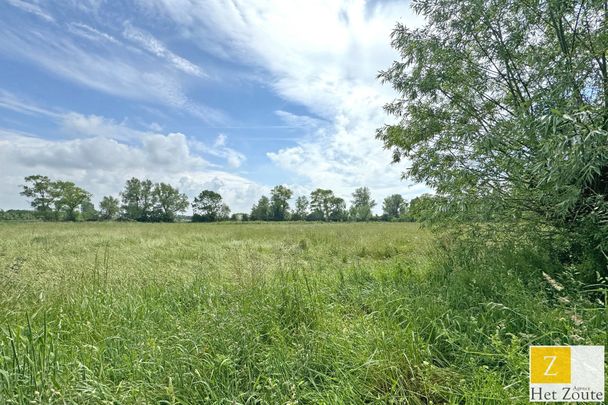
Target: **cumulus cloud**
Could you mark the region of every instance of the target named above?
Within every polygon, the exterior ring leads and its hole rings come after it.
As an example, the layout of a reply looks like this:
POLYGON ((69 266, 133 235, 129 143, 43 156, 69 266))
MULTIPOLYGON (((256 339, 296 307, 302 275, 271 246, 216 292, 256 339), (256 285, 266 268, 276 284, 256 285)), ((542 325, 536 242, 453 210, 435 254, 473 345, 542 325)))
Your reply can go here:
POLYGON ((230 172, 218 164, 213 164, 204 157, 218 158, 230 168, 238 167, 245 159, 244 155, 228 146, 228 138, 221 134, 207 144, 179 132, 161 133, 159 124, 146 125, 143 130, 129 126, 126 120, 121 122, 98 115, 87 115, 75 112, 57 112, 29 103, 9 92, 0 91, 0 107, 25 114, 48 118, 57 125, 58 132, 64 135, 64 139, 46 139, 36 135, 0 128, 0 208, 25 208, 26 200, 18 194, 24 177, 33 174, 44 174, 54 178, 68 179, 76 182, 94 194, 96 200, 107 194, 117 195, 127 179, 133 176, 171 183, 177 186, 192 198, 206 187, 221 192, 233 209, 247 210, 267 187, 230 172))
POLYGON ((25 176, 37 173, 48 175, 53 178, 70 179, 93 193, 97 202, 104 195, 118 195, 126 180, 132 176, 167 182, 175 185, 188 194, 191 199, 203 189, 208 188, 221 192, 228 204, 235 210, 248 210, 255 199, 268 188, 240 176, 212 167, 208 162, 191 150, 187 137, 182 133, 158 134, 151 134, 142 139, 141 144, 130 144, 106 137, 97 136, 85 138, 58 140, 50 140, 8 130, 0 129, 0 186, 0 206, 4 208, 26 207, 25 199, 18 195, 25 176))

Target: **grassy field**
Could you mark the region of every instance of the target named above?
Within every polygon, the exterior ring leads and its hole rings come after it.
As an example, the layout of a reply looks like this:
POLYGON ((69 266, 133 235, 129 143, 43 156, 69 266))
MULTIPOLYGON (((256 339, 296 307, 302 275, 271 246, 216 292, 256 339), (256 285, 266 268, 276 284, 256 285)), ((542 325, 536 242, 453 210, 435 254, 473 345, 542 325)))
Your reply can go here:
POLYGON ((454 257, 445 259, 432 235, 413 224, 260 224, 0 223, 0 403, 392 403, 527 403, 528 344, 606 344, 606 309, 583 294, 572 295, 550 286, 540 274, 551 266, 543 257, 528 254, 477 258, 474 267, 454 257))

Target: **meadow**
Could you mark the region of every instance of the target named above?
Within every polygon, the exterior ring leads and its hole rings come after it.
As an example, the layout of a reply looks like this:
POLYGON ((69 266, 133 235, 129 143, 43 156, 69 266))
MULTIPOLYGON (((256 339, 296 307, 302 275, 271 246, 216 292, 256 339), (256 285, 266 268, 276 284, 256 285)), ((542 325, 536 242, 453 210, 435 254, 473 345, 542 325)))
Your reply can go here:
POLYGON ((164 403, 291 404, 344 403, 527 403, 529 344, 606 344, 606 310, 594 293, 541 274, 551 274, 552 262, 540 252, 519 251, 515 245, 506 252, 490 249, 445 255, 446 241, 413 223, 274 223, 158 224, 124 223, 0 223, 0 403, 164 403))

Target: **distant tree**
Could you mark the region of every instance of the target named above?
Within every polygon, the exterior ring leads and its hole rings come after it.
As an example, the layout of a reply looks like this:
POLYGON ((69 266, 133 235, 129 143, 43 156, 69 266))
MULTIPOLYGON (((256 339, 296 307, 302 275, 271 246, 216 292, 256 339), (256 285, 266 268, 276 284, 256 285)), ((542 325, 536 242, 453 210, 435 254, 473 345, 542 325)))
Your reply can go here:
POLYGON ((12 220, 27 221, 31 221, 35 220, 39 218, 39 216, 36 211, 30 210, 5 210, 7 211, 0 210, 0 220, 12 220))
POLYGON ((267 196, 262 196, 258 202, 252 207, 251 216, 251 220, 260 220, 265 221, 270 219, 272 214, 271 209, 270 201, 267 196))
POLYGON ((185 211, 188 207, 189 202, 187 196, 179 192, 179 190, 168 184, 162 182, 155 185, 153 190, 155 204, 154 209, 154 219, 158 221, 169 222, 175 221, 177 214, 185 211))
POLYGON ((81 220, 86 221, 95 221, 99 219, 99 214, 92 202, 89 200, 83 202, 80 206, 80 212, 81 220))
POLYGON ((100 217, 105 220, 112 220, 116 218, 120 210, 119 201, 117 198, 110 196, 104 196, 99 205, 100 217))
POLYGON ((344 221, 348 220, 348 214, 345 201, 339 197, 334 197, 330 200, 329 207, 330 205, 329 221, 344 221))
POLYGON ((328 221, 330 217, 332 206, 332 201, 335 197, 332 190, 318 188, 311 193, 311 200, 310 205, 311 211, 311 218, 326 221, 328 221))
POLYGON ((192 220, 195 222, 212 222, 220 220, 223 214, 222 211, 224 205, 220 194, 211 190, 203 190, 194 200, 192 204, 193 210, 193 215, 192 220))
POLYGON ((82 204, 86 202, 90 202, 91 194, 83 189, 77 186, 73 182, 67 181, 57 181, 52 183, 53 187, 54 204, 57 212, 61 212, 65 214, 65 219, 69 221, 75 221, 77 217, 76 209, 82 204))
POLYGON ((230 213, 231 211, 227 204, 222 204, 219 215, 219 220, 224 221, 229 220, 230 218, 230 213))
POLYGON ((371 219, 372 215, 372 209, 376 204, 374 200, 372 200, 371 195, 369 188, 365 187, 361 187, 356 189, 354 193, 352 194, 353 198, 352 203, 350 210, 350 216, 353 220, 358 221, 367 221, 371 219))
POLYGON ((32 175, 25 178, 26 184, 22 186, 23 191, 20 194, 31 199, 30 204, 39 217, 45 220, 50 220, 54 217, 52 208, 57 197, 54 191, 54 184, 47 176, 37 175, 32 175))
POLYGON ((295 210, 293 215, 293 219, 296 220, 304 220, 307 218, 308 214, 309 202, 306 196, 301 196, 296 199, 295 206, 295 210))
POLYGON ((407 203, 400 194, 393 194, 385 198, 383 202, 383 211, 384 217, 388 220, 392 220, 397 219, 406 214, 407 208, 407 203))
POLYGON ((310 206, 312 211, 308 217, 309 220, 336 221, 342 221, 347 219, 347 214, 345 201, 341 198, 335 196, 332 190, 324 189, 317 189, 311 193, 311 201, 310 206))
POLYGON ((289 205, 288 201, 291 197, 293 193, 290 189, 281 185, 279 185, 274 187, 271 191, 271 217, 270 219, 278 221, 282 221, 288 219, 289 213, 289 205))
POLYGON ((233 213, 230 219, 233 221, 244 222, 249 220, 249 214, 245 213, 233 213))
POLYGON ((123 192, 121 192, 122 205, 121 207, 123 218, 139 221, 150 221, 153 216, 153 210, 156 204, 156 197, 154 191, 154 184, 149 180, 140 180, 136 178, 132 178, 126 182, 123 192))

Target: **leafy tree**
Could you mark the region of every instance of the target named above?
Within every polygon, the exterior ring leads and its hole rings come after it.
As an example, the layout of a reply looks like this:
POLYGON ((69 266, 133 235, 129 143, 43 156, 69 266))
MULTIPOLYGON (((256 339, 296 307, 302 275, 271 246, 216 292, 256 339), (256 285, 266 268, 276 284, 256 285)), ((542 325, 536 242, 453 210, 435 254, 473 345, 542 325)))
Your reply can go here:
POLYGON ((153 220, 154 208, 157 202, 153 183, 149 180, 140 180, 136 178, 132 178, 126 181, 124 190, 121 193, 122 204, 121 208, 123 216, 127 219, 146 222, 145 221, 153 220))
POLYGON ((332 202, 335 197, 332 190, 318 188, 311 193, 311 200, 310 205, 312 218, 324 221, 328 221, 332 210, 332 202))
POLYGON ((436 207, 441 205, 444 202, 442 197, 430 195, 431 194, 424 194, 411 200, 409 207, 408 213, 410 217, 417 221, 427 221, 431 219, 435 214, 436 207))
POLYGON ((393 194, 385 198, 383 202, 383 211, 384 217, 388 220, 392 220, 397 219, 401 217, 406 214, 408 206, 406 202, 400 194, 393 194))
POLYGON ((224 205, 220 194, 211 190, 203 190, 194 200, 192 205, 194 214, 192 220, 195 222, 211 222, 220 220, 223 214, 222 211, 224 205))
POLYGON ((252 207, 251 216, 251 220, 260 220, 265 221, 270 219, 272 215, 270 201, 267 196, 262 196, 258 202, 252 207))
POLYGON ((186 210, 189 204, 187 196, 179 192, 179 190, 168 184, 160 182, 154 186, 154 199, 155 203, 154 210, 154 218, 157 220, 167 222, 174 222, 177 214, 186 210))
POLYGON ((94 221, 98 220, 99 216, 99 214, 92 202, 89 200, 83 202, 80 206, 80 210, 81 218, 84 221, 94 221))
POLYGON ((392 45, 400 54, 400 59, 379 75, 382 81, 391 83, 399 97, 384 108, 400 119, 399 124, 384 126, 377 135, 393 153, 394 162, 407 158, 410 165, 405 174, 416 181, 427 184, 435 189, 433 217, 472 222, 487 219, 511 222, 510 230, 536 231, 539 237, 559 236, 573 244, 569 252, 582 260, 591 260, 606 273, 608 261, 608 67, 606 51, 608 47, 606 2, 581 0, 547 1, 417 0, 413 2, 413 8, 425 18, 426 26, 412 30, 398 24, 392 35, 392 45))
POLYGON ((372 208, 376 205, 375 201, 371 199, 371 194, 369 188, 365 187, 361 187, 356 189, 354 193, 352 194, 353 198, 352 203, 350 210, 350 215, 353 220, 358 221, 367 221, 371 219, 372 215, 372 208))
POLYGON ((335 196, 332 190, 322 189, 317 189, 311 193, 311 201, 310 206, 312 211, 308 218, 312 220, 333 221, 341 221, 346 219, 347 214, 345 201, 341 198, 335 196))
POLYGON ((112 220, 116 218, 120 210, 119 201, 117 198, 110 196, 104 196, 102 200, 100 201, 99 206, 100 215, 102 219, 107 220, 112 220))
POLYGON ((346 221, 348 218, 348 213, 346 207, 346 203, 343 198, 337 197, 332 197, 329 203, 330 210, 329 212, 329 216, 328 220, 333 221, 346 221))
POLYGON ((308 217, 308 212, 309 202, 306 196, 300 196, 296 199, 295 206, 295 211, 293 215, 293 219, 298 220, 304 220, 308 217))
POLYGON ((230 218, 230 213, 231 211, 227 204, 222 204, 219 215, 219 220, 224 221, 229 220, 230 218))
POLYGON ((291 197, 293 193, 290 189, 281 185, 279 185, 274 187, 271 191, 271 204, 270 208, 271 212, 271 219, 273 220, 282 221, 288 219, 289 213, 289 205, 288 201, 291 197))
POLYGON ((20 194, 31 199, 30 205, 42 219, 48 220, 53 219, 53 210, 52 208, 56 199, 56 193, 54 193, 54 186, 49 177, 40 175, 32 175, 25 178, 26 184, 22 186, 23 191, 20 194))
POLYGON ((54 197, 54 204, 57 212, 65 212, 65 219, 71 221, 75 221, 77 218, 76 208, 86 202, 90 202, 91 194, 83 189, 77 186, 73 182, 67 181, 57 181, 52 183, 52 194, 54 197))

